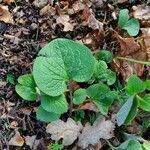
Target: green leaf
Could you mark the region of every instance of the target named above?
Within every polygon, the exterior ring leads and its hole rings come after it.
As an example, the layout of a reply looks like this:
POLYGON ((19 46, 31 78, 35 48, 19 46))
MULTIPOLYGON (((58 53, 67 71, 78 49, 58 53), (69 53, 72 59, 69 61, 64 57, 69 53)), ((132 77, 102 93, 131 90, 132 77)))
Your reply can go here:
POLYGON ((108 110, 112 103, 114 99, 114 98, 115 97, 111 96, 108 95, 112 94, 108 86, 102 83, 97 84, 92 85, 88 88, 87 89, 87 95, 92 98, 93 101, 98 108, 100 112, 104 115, 106 115, 108 111, 108 110))
POLYGON ((111 85, 115 83, 116 79, 116 73, 110 70, 111 69, 106 69, 108 68, 106 63, 103 61, 100 61, 96 62, 94 73, 94 77, 98 80, 102 82, 107 82, 108 85, 111 85))
POLYGON ((15 88, 16 91, 18 95, 19 95, 25 100, 31 101, 35 101, 37 99, 38 95, 36 91, 36 85, 34 81, 33 76, 30 74, 25 74, 27 75, 20 76, 18 79, 19 84, 16 85, 15 88))
POLYGON ((142 146, 143 148, 143 150, 150 150, 150 142, 144 142, 142 146))
POLYGON ((142 99, 140 96, 136 96, 136 97, 138 101, 138 106, 145 111, 150 111, 150 94, 145 95, 142 99))
POLYGON ((85 46, 71 40, 59 38, 52 41, 43 48, 41 50, 39 53, 39 57, 37 57, 34 63, 33 68, 33 75, 36 83, 41 91, 50 96, 57 96, 62 94, 66 89, 66 81, 70 80, 74 80, 78 82, 84 82, 88 80, 92 77, 94 70, 95 60, 90 50, 85 46))
POLYGON ((131 36, 135 36, 139 33, 140 25, 138 20, 134 18, 131 19, 121 28, 127 30, 128 34, 131 36))
POLYGON ((100 50, 99 52, 95 54, 96 59, 98 60, 102 60, 106 62, 107 63, 108 63, 112 62, 113 58, 113 55, 110 51, 106 50, 100 50))
POLYGON ((148 80, 146 80, 145 83, 146 85, 146 89, 150 91, 150 79, 148 80))
POLYGON ((123 9, 121 10, 120 11, 119 15, 118 26, 121 28, 123 28, 125 24, 126 24, 129 19, 129 14, 127 13, 129 13, 128 9, 123 9))
POLYGON ((146 87, 145 83, 138 77, 136 75, 132 75, 132 77, 131 75, 127 82, 126 90, 128 94, 132 95, 140 93, 144 91, 145 91, 146 87))
POLYGON ((43 95, 41 98, 41 105, 43 109, 49 112, 52 112, 57 114, 61 114, 67 112, 68 108, 68 104, 66 100, 65 95, 61 95, 56 97, 52 97, 47 95, 43 95))
POLYGON ((80 89, 82 88, 78 89, 74 92, 73 101, 73 103, 77 105, 83 103, 86 99, 87 93, 86 95, 86 90, 84 89, 80 89))
POLYGON ((136 140, 128 140, 123 143, 117 148, 115 149, 118 150, 142 150, 142 147, 140 143, 136 140))
POLYGON ((12 84, 15 85, 16 84, 14 75, 12 74, 7 74, 6 80, 7 82, 12 84))
POLYGON ((40 107, 39 105, 38 110, 36 114, 37 119, 44 122, 49 122, 54 121, 60 118, 60 114, 52 113, 54 112, 49 112, 43 109, 41 105, 40 107))
POLYGON ((133 102, 133 100, 134 96, 129 97, 128 99, 121 108, 117 114, 117 122, 118 126, 120 126, 125 123, 126 120, 130 112, 133 102))

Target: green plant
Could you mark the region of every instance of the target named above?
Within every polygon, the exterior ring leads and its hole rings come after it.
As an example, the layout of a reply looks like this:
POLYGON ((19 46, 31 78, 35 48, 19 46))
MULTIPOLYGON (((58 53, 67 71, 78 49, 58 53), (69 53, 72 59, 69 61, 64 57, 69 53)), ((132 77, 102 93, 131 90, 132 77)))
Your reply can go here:
POLYGON ((58 38, 52 41, 43 48, 40 51, 37 57, 34 62, 33 66, 33 70, 32 74, 28 74, 18 77, 18 83, 16 86, 16 92, 24 99, 30 101, 35 101, 39 98, 41 100, 41 104, 38 109, 37 114, 37 119, 48 122, 59 119, 62 113, 66 113, 68 110, 68 102, 70 103, 69 107, 71 116, 74 105, 78 105, 84 102, 88 96, 90 97, 92 102, 94 102, 99 109, 102 114, 105 115, 107 114, 109 108, 113 102, 116 97, 117 93, 116 91, 111 91, 108 85, 112 85, 116 79, 116 74, 108 68, 106 62, 109 63, 112 59, 112 54, 108 51, 103 50, 99 52, 99 57, 94 57, 89 49, 85 46, 71 40, 58 38), (87 84, 92 84, 86 89, 78 89, 73 93, 71 86, 72 81, 81 82, 87 82, 87 84))
POLYGON ((56 143, 52 144, 49 144, 48 146, 48 150, 62 150, 63 149, 63 145, 61 144, 56 143))
POLYGON ((146 94, 145 91, 145 90, 149 90, 149 83, 147 79, 145 82, 140 79, 140 78, 135 75, 132 75, 128 80, 126 86, 126 93, 128 94, 128 98, 121 108, 117 114, 117 122, 119 126, 123 124, 129 124, 134 119, 137 114, 138 108, 139 108, 145 111, 150 111, 150 94, 146 94), (144 97, 143 95, 144 93, 144 97))
POLYGON ((129 19, 129 13, 128 9, 122 9, 121 11, 120 9, 119 16, 118 25, 120 29, 123 29, 127 31, 130 36, 136 36, 139 32, 140 26, 139 21, 135 18, 133 18, 129 19))

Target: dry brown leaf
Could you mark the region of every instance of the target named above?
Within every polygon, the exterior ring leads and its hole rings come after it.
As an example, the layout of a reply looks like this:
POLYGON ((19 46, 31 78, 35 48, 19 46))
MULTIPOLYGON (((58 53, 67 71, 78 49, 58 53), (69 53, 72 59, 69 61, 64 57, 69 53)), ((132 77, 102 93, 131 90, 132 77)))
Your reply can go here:
POLYGON ((9 5, 10 5, 10 4, 15 2, 15 0, 3 0, 3 2, 9 5))
POLYGON ((87 102, 86 102, 82 104, 77 108, 83 110, 88 110, 96 112, 99 112, 99 110, 94 103, 93 103, 89 101, 87 102))
POLYGON ((59 24, 59 23, 63 25, 64 25, 64 27, 63 31, 73 31, 74 26, 70 23, 69 22, 70 20, 69 15, 61 15, 56 19, 56 23, 59 24))
POLYGON ((16 133, 11 139, 10 138, 9 145, 16 146, 21 146, 19 147, 23 146, 24 142, 24 139, 23 138, 17 130, 16 133))
POLYGON ((138 6, 133 6, 133 11, 134 9, 133 15, 134 17, 139 19, 142 20, 146 20, 150 19, 150 6, 140 5, 138 6))
POLYGON ((82 132, 83 133, 79 135, 79 139, 78 144, 80 147, 85 148, 89 146, 90 145, 94 145, 98 143, 99 143, 100 138, 101 139, 109 139, 113 137, 113 132, 115 128, 115 124, 110 120, 106 120, 105 118, 99 119, 101 118, 98 118, 93 125, 94 126, 92 126, 87 123, 83 129, 82 132))
POLYGON ((141 28, 142 34, 144 35, 142 35, 144 42, 143 46, 146 50, 148 59, 149 62, 150 60, 150 28, 141 28))
MULTIPOLYGON (((142 61, 146 61, 146 50, 142 48, 141 47, 134 39, 135 38, 123 38, 116 32, 115 31, 115 36, 116 36, 120 44, 121 49, 118 52, 117 56, 119 56, 133 59, 142 61)), ((130 75, 135 74, 139 76, 142 76, 144 69, 144 65, 136 63, 135 63, 128 61, 116 59, 114 59, 113 62, 114 68, 117 70, 115 71, 122 74, 124 80, 126 80, 128 79, 130 75)))
POLYGON ((54 121, 47 125, 46 130, 46 132, 51 134, 51 139, 57 141, 61 139, 63 139, 62 143, 64 146, 71 145, 77 138, 82 128, 81 122, 77 124, 73 119, 69 118, 68 118, 67 122, 65 122, 61 120, 54 121))
POLYGON ((89 25, 87 26, 93 29, 93 30, 97 30, 97 29, 101 31, 103 30, 103 23, 99 21, 95 18, 94 13, 93 14, 92 9, 86 8, 85 8, 81 17, 82 20, 85 20, 86 25, 89 25))
POLYGON ((13 24, 14 23, 12 14, 8 11, 8 6, 6 6, 0 5, 0 21, 5 21, 3 22, 13 24))
POLYGON ((51 16, 55 15, 56 14, 56 10, 53 8, 55 7, 53 7, 49 4, 47 5, 40 10, 40 15, 44 15, 49 14, 51 16))

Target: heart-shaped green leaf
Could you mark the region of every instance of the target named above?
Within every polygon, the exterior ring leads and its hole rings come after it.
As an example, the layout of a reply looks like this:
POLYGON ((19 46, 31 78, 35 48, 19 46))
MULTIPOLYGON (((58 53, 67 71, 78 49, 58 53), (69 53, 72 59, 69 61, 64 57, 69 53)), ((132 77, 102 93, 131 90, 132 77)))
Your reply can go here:
POLYGON ((145 91, 146 87, 145 83, 138 77, 135 75, 131 75, 133 76, 130 76, 127 82, 126 90, 128 94, 132 95, 140 93, 144 91, 145 91))
POLYGON ((108 110, 112 103, 114 99, 113 93, 110 93, 113 91, 110 91, 109 87, 106 85, 102 83, 97 84, 92 85, 88 88, 87 89, 87 94, 90 98, 91 97, 92 100, 98 108, 100 112, 104 115, 106 115, 108 111, 108 110))
POLYGON ((131 19, 124 25, 122 29, 128 30, 127 31, 130 36, 135 36, 139 33, 140 25, 138 20, 134 18, 131 19))
POLYGON ((52 97, 47 95, 43 95, 41 98, 41 105, 43 108, 44 109, 49 112, 52 112, 57 114, 61 114, 67 112, 68 108, 68 104, 64 95, 61 95, 56 97, 52 97))
POLYGON ((18 83, 20 83, 16 85, 15 88, 16 92, 25 100, 31 101, 35 101, 37 99, 38 95, 36 91, 36 85, 34 81, 33 76, 31 74, 28 74, 21 76, 18 78, 18 83))
POLYGON ((43 48, 41 50, 38 57, 36 59, 33 66, 33 75, 36 83, 40 90, 46 94, 52 96, 57 96, 62 94, 66 89, 66 81, 70 80, 74 80, 78 82, 82 82, 86 81, 90 79, 94 71, 95 60, 90 50, 85 46, 71 40, 59 38, 54 40, 48 44, 43 48))
POLYGON ((83 103, 86 98, 87 94, 85 89, 80 89, 82 88, 78 89, 74 92, 73 101, 73 103, 77 105, 83 103))

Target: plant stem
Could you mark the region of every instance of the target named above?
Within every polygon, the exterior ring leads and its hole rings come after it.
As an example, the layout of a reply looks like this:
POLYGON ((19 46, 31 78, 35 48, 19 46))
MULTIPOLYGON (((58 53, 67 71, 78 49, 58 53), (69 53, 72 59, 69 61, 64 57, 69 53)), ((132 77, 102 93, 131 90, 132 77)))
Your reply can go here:
POLYGON ((122 57, 117 56, 119 57, 116 57, 116 59, 119 59, 128 61, 141 64, 145 65, 149 65, 150 67, 150 62, 146 61, 141 61, 130 58, 122 57))
POLYGON ((110 147, 112 149, 110 150, 115 150, 117 148, 113 146, 109 141, 110 140, 106 140, 106 141, 110 147))
POLYGON ((70 105, 69 112, 69 116, 72 116, 73 104, 73 96, 72 91, 71 82, 70 80, 68 86, 70 97, 70 105))

